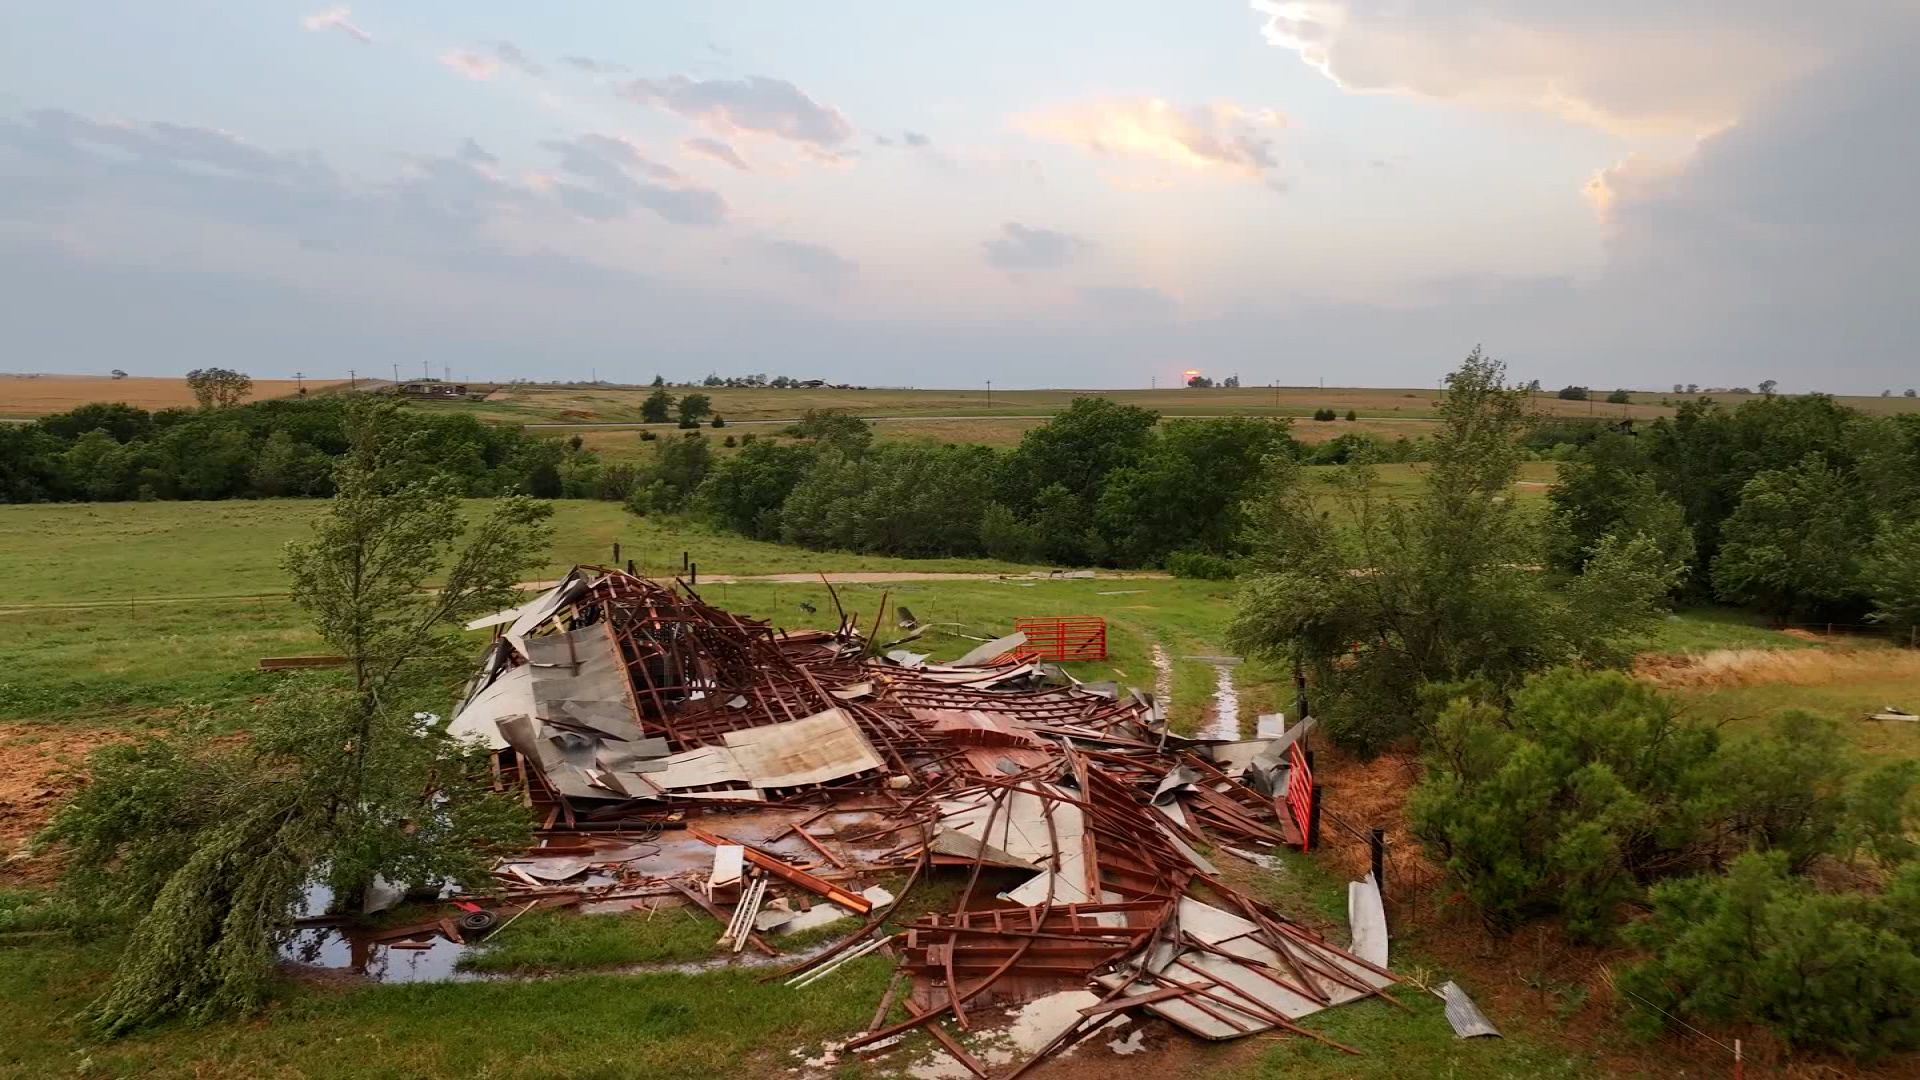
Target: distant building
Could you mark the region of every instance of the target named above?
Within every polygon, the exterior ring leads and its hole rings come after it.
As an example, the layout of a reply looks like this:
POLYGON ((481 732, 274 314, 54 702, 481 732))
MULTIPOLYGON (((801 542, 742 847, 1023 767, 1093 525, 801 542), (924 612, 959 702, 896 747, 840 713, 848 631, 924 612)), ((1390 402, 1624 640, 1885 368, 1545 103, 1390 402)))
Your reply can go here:
POLYGON ((468 385, 451 383, 438 380, 423 380, 404 383, 399 388, 401 394, 411 397, 434 398, 460 398, 468 395, 468 385))

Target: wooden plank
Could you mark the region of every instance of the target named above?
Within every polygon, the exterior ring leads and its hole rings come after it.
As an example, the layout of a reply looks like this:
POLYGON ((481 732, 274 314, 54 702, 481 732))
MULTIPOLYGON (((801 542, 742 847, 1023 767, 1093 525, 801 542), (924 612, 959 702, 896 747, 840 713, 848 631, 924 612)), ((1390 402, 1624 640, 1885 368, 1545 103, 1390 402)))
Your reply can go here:
POLYGON ((791 866, 785 862, 756 848, 689 825, 687 833, 713 846, 736 844, 744 849, 747 860, 762 869, 791 883, 823 896, 860 914, 866 914, 872 910, 872 902, 833 883, 791 866))
POLYGON ((347 657, 334 655, 307 655, 303 656, 263 657, 258 660, 258 670, 279 670, 335 667, 344 666, 349 662, 347 657))

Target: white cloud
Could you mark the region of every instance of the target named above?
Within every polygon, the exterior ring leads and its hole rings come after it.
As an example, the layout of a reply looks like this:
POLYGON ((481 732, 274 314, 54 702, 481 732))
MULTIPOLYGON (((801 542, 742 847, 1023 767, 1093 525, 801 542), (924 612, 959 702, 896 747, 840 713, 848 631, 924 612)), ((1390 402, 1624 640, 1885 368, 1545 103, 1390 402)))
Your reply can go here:
POLYGON ((310 32, 336 31, 365 44, 371 44, 373 39, 372 35, 351 21, 351 10, 346 7, 335 7, 318 13, 304 17, 301 22, 304 29, 310 32))
POLYGON ((681 142, 682 148, 692 154, 709 158, 742 171, 751 171, 751 166, 731 145, 716 139, 705 137, 694 137, 681 142))
POLYGON ((1145 160, 1193 171, 1254 180, 1265 179, 1278 165, 1272 132, 1286 125, 1284 117, 1274 110, 1252 109, 1226 101, 1185 108, 1155 97, 1099 100, 1047 109, 1018 118, 1016 125, 1029 134, 1077 147, 1099 156, 1145 160))
POLYGON ((853 127, 837 109, 819 103, 788 81, 755 75, 736 80, 721 79, 703 80, 677 75, 662 79, 633 79, 620 86, 620 95, 635 102, 662 108, 701 123, 720 136, 765 136, 792 142, 807 150, 832 154, 853 135, 853 127))
POLYGON ((1705 134, 1737 121, 1748 102, 1909 19, 1919 5, 1913 0, 1688 0, 1622 0, 1598 6, 1586 0, 1249 0, 1251 8, 1265 17, 1264 35, 1349 90, 1392 92, 1478 105, 1538 109, 1612 132, 1640 136, 1705 134))
POLYGON ((442 64, 451 70, 467 78, 478 81, 489 80, 500 71, 501 63, 497 59, 468 49, 453 49, 441 55, 439 59, 442 64))

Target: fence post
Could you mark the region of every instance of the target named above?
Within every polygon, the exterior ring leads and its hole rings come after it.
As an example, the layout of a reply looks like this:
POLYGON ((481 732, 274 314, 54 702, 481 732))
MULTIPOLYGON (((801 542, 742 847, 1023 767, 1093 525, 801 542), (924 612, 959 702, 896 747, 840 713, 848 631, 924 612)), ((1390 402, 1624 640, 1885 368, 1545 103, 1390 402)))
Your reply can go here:
POLYGON ((1312 788, 1312 796, 1309 812, 1309 818, 1305 849, 1313 850, 1318 848, 1321 829, 1321 804, 1325 786, 1315 783, 1312 788))
POLYGON ((697 563, 690 563, 688 566, 689 573, 688 584, 691 586, 697 586, 697 563))
POLYGON ((1385 896, 1384 881, 1384 827, 1371 827, 1369 834, 1369 841, 1371 868, 1373 879, 1384 903, 1385 896))
POLYGON ((621 546, 618 541, 614 541, 612 545, 612 563, 617 566, 621 561, 621 546))
POLYGON ((635 564, 634 560, 628 559, 626 562, 626 571, 629 576, 637 576, 635 564))

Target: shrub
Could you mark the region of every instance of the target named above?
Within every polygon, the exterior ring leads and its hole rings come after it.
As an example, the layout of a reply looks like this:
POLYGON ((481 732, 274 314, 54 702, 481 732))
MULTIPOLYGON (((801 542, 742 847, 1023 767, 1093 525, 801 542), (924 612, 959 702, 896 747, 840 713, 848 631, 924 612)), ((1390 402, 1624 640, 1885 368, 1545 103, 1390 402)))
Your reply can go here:
MULTIPOLYGON (((1848 759, 1838 726, 1799 713, 1781 717, 1770 731, 1721 742, 1713 728, 1684 718, 1668 696, 1620 673, 1586 673, 1565 669, 1528 680, 1506 711, 1466 695, 1447 704, 1429 732, 1426 776, 1413 793, 1407 816, 1415 834, 1439 858, 1492 925, 1505 929, 1533 916, 1562 912, 1575 935, 1597 938, 1647 882, 1722 864, 1751 847, 1772 853, 1786 867, 1798 868, 1835 847, 1848 821, 1848 759)), ((1877 790, 1855 801, 1874 818, 1855 833, 1885 835, 1888 795, 1877 790)))
POLYGON ((639 433, 640 440, 646 442, 655 441, 658 437, 657 433, 651 430, 641 430, 639 433))
POLYGON ((757 439, 757 435, 753 433, 745 433, 740 436, 741 445, 746 445, 754 443, 757 439))
POLYGON ((1568 385, 1557 392, 1557 397, 1563 400, 1569 400, 1584 401, 1589 399, 1589 391, 1587 387, 1582 386, 1568 385))
POLYGON ((1353 409, 1349 409, 1345 416, 1345 420, 1352 422, 1358 420, 1357 411, 1353 409))
POLYGON ((1166 568, 1176 578, 1211 580, 1230 580, 1236 576, 1237 570, 1232 560, 1220 556, 1202 552, 1175 552, 1167 557, 1166 568))
POLYGON ((1913 839, 1920 831, 1920 761, 1898 760, 1885 763, 1859 776, 1847 796, 1847 839, 1850 852, 1864 851, 1883 866, 1892 867, 1920 856, 1920 844, 1913 839))
POLYGON ((1427 774, 1411 796, 1407 814, 1413 832, 1458 881, 1492 927, 1507 930, 1530 917, 1561 911, 1574 934, 1593 938, 1614 920, 1617 906, 1638 894, 1633 865, 1670 861, 1694 839, 1700 776, 1717 746, 1712 730, 1680 721, 1673 703, 1651 688, 1618 673, 1584 674, 1565 669, 1532 679, 1515 695, 1509 711, 1468 697, 1457 698, 1441 712, 1428 735, 1427 774))
POLYGON ((710 426, 715 429, 724 428, 726 425, 724 418, 717 414, 712 416, 710 422, 710 426))
POLYGON ((723 447, 732 448, 737 445, 736 438, 730 434, 723 439, 723 447))
POLYGON ((1625 389, 1617 389, 1606 396, 1606 402, 1612 404, 1629 404, 1631 401, 1631 395, 1625 389))
POLYGON ((1630 939, 1649 951, 1647 959, 1624 970, 1617 980, 1632 1007, 1629 1022, 1646 1033, 1659 1033, 1668 1022, 1662 1012, 1699 1023, 1759 1023, 1791 1046, 1822 1049, 1867 1059, 1920 1044, 1920 864, 1908 864, 1883 894, 1825 894, 1808 881, 1790 875, 1783 855, 1741 855, 1725 877, 1703 876, 1669 882, 1654 889, 1652 916, 1628 930, 1630 939))
POLYGON ((990 557, 1017 562, 1035 560, 1038 556, 1037 534, 1032 526, 1019 520, 1012 510, 1000 503, 994 502, 988 505, 983 513, 980 525, 981 549, 990 557))

